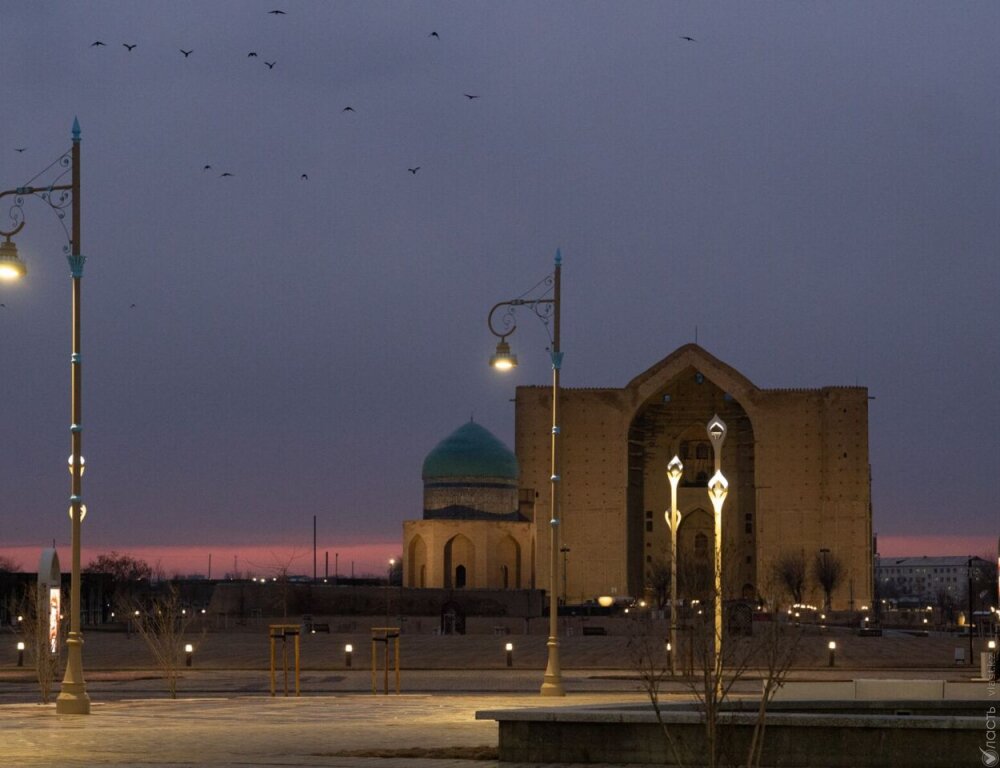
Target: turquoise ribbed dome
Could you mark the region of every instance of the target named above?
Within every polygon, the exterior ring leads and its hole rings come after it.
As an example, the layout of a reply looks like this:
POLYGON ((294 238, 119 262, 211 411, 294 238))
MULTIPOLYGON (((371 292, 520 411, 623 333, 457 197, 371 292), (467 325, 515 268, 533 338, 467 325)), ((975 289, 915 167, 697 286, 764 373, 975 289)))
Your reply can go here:
POLYGON ((425 458, 422 470, 422 477, 425 481, 431 479, 463 477, 486 477, 518 479, 519 467, 514 453, 487 429, 474 422, 469 421, 439 443, 425 458))

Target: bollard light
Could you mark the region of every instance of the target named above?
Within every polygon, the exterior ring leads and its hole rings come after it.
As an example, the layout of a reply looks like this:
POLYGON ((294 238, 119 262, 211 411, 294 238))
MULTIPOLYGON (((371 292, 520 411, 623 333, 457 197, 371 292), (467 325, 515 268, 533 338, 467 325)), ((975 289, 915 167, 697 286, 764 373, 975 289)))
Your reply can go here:
POLYGON ((505 644, 506 660, 506 667, 512 667, 513 659, 513 643, 509 642, 505 644))
POLYGON ((352 660, 353 646, 350 644, 346 644, 344 648, 345 654, 345 668, 351 668, 352 664, 352 660))
POLYGON ((193 658, 193 644, 186 644, 184 649, 186 656, 185 663, 187 667, 191 667, 193 658))
POLYGON ((18 658, 17 665, 19 667, 23 667, 24 658, 25 642, 21 641, 17 643, 18 658))
POLYGON ((829 666, 834 668, 835 664, 835 660, 836 642, 832 640, 828 642, 829 656, 829 666))
POLYGON ((987 644, 987 647, 990 652, 994 652, 997 648, 997 644, 995 640, 989 640, 987 644))

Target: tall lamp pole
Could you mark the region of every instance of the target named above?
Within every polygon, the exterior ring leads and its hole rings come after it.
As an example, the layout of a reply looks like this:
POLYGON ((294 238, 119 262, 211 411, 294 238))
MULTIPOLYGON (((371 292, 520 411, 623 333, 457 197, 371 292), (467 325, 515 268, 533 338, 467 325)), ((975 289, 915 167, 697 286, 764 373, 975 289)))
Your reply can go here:
POLYGON ((683 473, 683 464, 676 454, 667 466, 667 474, 671 488, 671 506, 667 516, 667 522, 671 535, 671 566, 670 629, 670 661, 671 675, 676 675, 677 635, 677 541, 680 518, 677 502, 677 492, 679 481, 683 473))
POLYGON ((516 329, 514 311, 516 307, 527 306, 547 325, 552 319, 550 355, 552 369, 552 413, 550 470, 550 533, 549 636, 547 642, 548 658, 540 693, 545 696, 565 696, 560 666, 558 632, 558 603, 560 500, 559 450, 558 436, 560 432, 559 418, 560 372, 563 355, 560 346, 561 253, 556 251, 554 271, 538 285, 545 287, 541 297, 528 299, 520 298, 498 303, 488 313, 488 328, 499 340, 489 363, 498 370, 509 370, 517 365, 517 359, 506 340, 516 329), (494 316, 500 308, 505 308, 499 319, 500 327, 495 326, 494 316))
POLYGON ((713 445, 715 472, 708 485, 708 493, 714 509, 714 587, 715 591, 714 610, 714 673, 716 677, 716 696, 721 698, 723 657, 722 656, 723 622, 722 561, 721 553, 722 545, 722 510, 728 491, 728 483, 721 470, 721 454, 727 431, 726 424, 715 414, 707 426, 708 436, 713 445))
POLYGON ((42 187, 26 186, 0 192, 0 198, 13 195, 15 201, 10 213, 16 224, 13 230, 0 232, 5 239, 0 245, 0 278, 9 280, 23 277, 28 272, 10 238, 24 227, 22 203, 27 196, 37 196, 46 202, 62 220, 66 205, 71 206, 72 222, 66 253, 72 280, 71 416, 71 451, 70 460, 71 488, 70 503, 72 562, 70 598, 70 629, 67 639, 67 662, 64 677, 56 703, 56 711, 61 714, 90 714, 90 702, 83 675, 81 617, 81 524, 87 511, 82 498, 83 459, 82 454, 82 368, 81 345, 81 279, 86 258, 81 251, 81 220, 80 173, 81 133, 78 120, 74 119, 71 150, 60 157, 53 165, 63 169, 55 181, 70 173, 70 184, 52 184, 42 187))

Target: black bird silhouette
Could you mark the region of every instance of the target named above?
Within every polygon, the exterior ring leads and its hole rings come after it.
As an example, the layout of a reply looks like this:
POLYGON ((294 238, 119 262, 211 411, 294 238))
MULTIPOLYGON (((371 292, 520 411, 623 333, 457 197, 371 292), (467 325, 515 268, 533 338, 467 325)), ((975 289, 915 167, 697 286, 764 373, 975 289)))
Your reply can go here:
POLYGON ((697 42, 697 40, 692 37, 688 36, 680 36, 680 39, 691 42, 697 42))
POLYGON ((203 166, 203 171, 211 169, 213 167, 209 164, 207 164, 203 166))
POLYGON ((267 13, 270 15, 285 15, 286 13, 285 11, 281 10, 272 10, 267 13))
POLYGON ((19 153, 24 153, 22 152, 26 151, 27 147, 23 147, 19 148, 15 148, 15 151, 19 153))
POLYGON ((420 169, 422 167, 418 166, 416 167, 407 169, 410 173, 415 175, 420 169))
POLYGON ((466 98, 470 99, 471 100, 479 98, 479 95, 476 95, 465 93, 466 98))
POLYGON ((137 304, 133 303, 131 304, 130 305, 130 309, 133 309, 137 306, 135 305, 137 304))
POLYGON ((248 53, 248 57, 257 57, 258 54, 256 52, 252 51, 248 53))
POLYGON ((428 36, 430 37, 439 38, 439 34, 435 31, 432 31, 428 36))
POLYGON ((220 178, 227 177, 232 177, 233 175, 232 173, 228 172, 222 172, 224 173, 220 174, 220 178))
POLYGON ((126 47, 129 52, 131 52, 136 46, 137 48, 137 44, 133 44, 123 43, 123 46, 126 47))
POLYGON ((93 42, 90 47, 94 47, 105 46, 107 45, 103 42, 98 40, 98 41, 93 42))
POLYGON ((345 112, 349 112, 347 111, 353 112, 355 111, 353 107, 349 106, 345 106, 342 111, 345 112))
POLYGON ((302 174, 300 178, 302 180, 308 180, 308 178, 309 178, 307 174, 302 174))
POLYGON ((186 58, 194 51, 192 50, 194 49, 190 50, 179 49, 180 51, 184 56, 186 58))
POLYGON ((276 64, 276 61, 272 62, 268 62, 266 61, 264 62, 269 69, 273 69, 276 64))

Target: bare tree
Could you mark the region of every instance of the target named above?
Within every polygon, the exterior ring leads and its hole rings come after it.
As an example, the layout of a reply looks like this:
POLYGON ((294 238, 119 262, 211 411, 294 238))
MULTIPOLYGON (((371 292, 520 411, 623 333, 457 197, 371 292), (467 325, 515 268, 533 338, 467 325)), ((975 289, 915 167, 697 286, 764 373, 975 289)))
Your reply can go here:
POLYGON ((836 555, 826 550, 821 550, 816 556, 813 562, 813 578, 822 587, 825 597, 824 610, 831 611, 831 595, 842 582, 845 571, 843 561, 836 555))
POLYGON ((630 626, 632 630, 627 646, 627 653, 633 668, 638 671, 641 684, 649 699, 658 723, 676 766, 683 765, 676 742, 664 718, 660 702, 660 693, 663 682, 670 670, 663 651, 663 642, 651 630, 652 625, 648 622, 634 622, 630 626))
POLYGON ((671 572, 670 566, 661 559, 656 559, 652 565, 649 581, 650 586, 655 595, 658 610, 663 610, 668 602, 670 592, 671 572))
POLYGON ((275 607, 280 608, 283 619, 287 619, 289 604, 291 566, 295 561, 305 556, 305 552, 296 547, 289 552, 281 556, 271 551, 272 564, 264 565, 257 563, 250 563, 253 567, 272 574, 270 582, 277 586, 275 607))
POLYGON ((20 573, 22 569, 21 563, 10 556, 4 555, 0 555, 0 573, 20 573))
POLYGON ((114 551, 100 555, 89 563, 83 571, 90 573, 103 574, 111 578, 114 591, 114 603, 119 604, 128 604, 134 600, 135 589, 141 581, 149 582, 153 573, 152 567, 145 561, 129 554, 114 551))
POLYGON ((184 647, 188 630, 194 618, 193 611, 186 610, 174 585, 168 584, 165 591, 153 597, 145 605, 134 601, 128 606, 134 626, 150 651, 157 666, 163 674, 171 698, 176 698, 177 684, 185 657, 184 647))
POLYGON ((62 641, 57 638, 56 653, 52 653, 50 643, 48 594, 41 597, 36 584, 28 584, 20 597, 16 599, 11 607, 11 612, 19 617, 16 626, 18 635, 24 643, 27 660, 35 672, 42 704, 50 703, 52 690, 61 660, 62 641))
POLYGON ((793 602, 797 604, 802 603, 806 584, 807 570, 805 556, 800 552, 786 552, 781 553, 772 563, 772 574, 776 583, 785 589, 791 597, 793 602))

